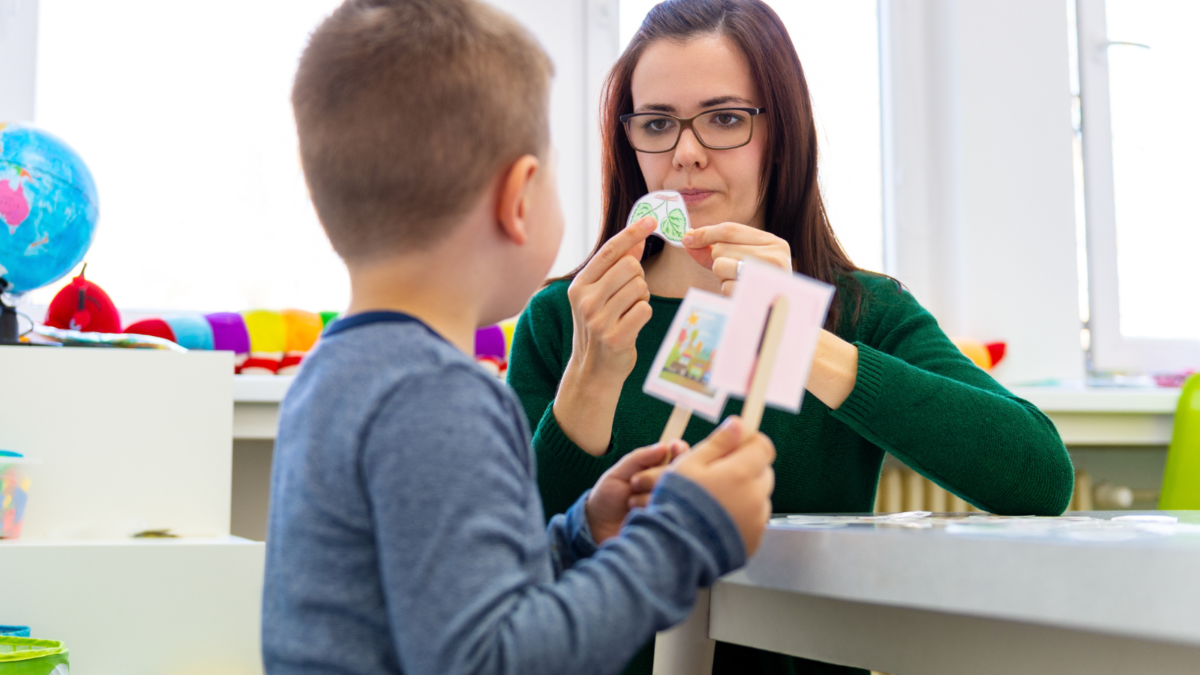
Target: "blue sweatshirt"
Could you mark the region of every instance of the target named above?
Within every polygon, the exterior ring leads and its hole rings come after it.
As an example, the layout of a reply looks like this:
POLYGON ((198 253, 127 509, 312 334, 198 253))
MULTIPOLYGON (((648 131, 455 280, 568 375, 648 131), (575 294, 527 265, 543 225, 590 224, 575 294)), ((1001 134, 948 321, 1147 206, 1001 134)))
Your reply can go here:
POLYGON ((596 547, 583 510, 587 494, 545 528, 525 414, 510 390, 418 320, 399 313, 374 312, 347 317, 332 324, 301 370, 282 405, 273 471, 263 611, 263 650, 267 673, 452 675, 457 673, 554 674, 617 673, 654 632, 683 620, 694 602, 697 589, 745 563, 744 547, 732 519, 706 491, 681 476, 667 473, 653 493, 650 508, 632 511, 620 535, 596 547))

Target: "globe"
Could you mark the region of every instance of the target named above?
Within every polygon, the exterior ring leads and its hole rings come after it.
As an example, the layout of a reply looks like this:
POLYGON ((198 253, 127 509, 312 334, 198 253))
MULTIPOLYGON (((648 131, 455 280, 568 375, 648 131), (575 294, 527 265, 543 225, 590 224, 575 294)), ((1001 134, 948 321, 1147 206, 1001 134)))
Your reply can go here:
POLYGON ((70 272, 84 257, 94 238, 98 216, 98 198, 91 173, 77 153, 59 138, 39 128, 23 123, 0 123, 0 277, 9 283, 6 291, 16 293, 32 290, 52 283, 70 272))

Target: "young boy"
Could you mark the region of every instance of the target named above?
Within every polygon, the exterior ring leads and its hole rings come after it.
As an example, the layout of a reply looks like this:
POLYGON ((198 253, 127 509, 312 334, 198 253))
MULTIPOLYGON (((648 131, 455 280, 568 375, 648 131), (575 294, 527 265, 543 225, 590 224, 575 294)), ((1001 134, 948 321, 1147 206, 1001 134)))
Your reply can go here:
MULTIPOLYGON (((269 673, 437 674, 470 673, 616 673, 650 636, 687 616, 699 587, 742 565, 757 545, 770 511, 774 449, 761 433, 743 440, 736 418, 684 455, 682 444, 644 448, 618 461, 570 511, 544 527, 527 425, 515 396, 470 359, 475 328, 517 313, 550 270, 563 230, 548 136, 549 59, 512 19, 474 0, 349 0, 316 30, 299 64, 293 95, 303 168, 316 210, 332 244, 349 269, 353 296, 346 317, 331 325, 284 400, 274 469, 264 599, 264 662, 269 673), (654 470, 671 453, 679 455, 665 473, 654 470)), ((638 255, 650 229, 639 225, 610 240, 601 256, 638 255)))

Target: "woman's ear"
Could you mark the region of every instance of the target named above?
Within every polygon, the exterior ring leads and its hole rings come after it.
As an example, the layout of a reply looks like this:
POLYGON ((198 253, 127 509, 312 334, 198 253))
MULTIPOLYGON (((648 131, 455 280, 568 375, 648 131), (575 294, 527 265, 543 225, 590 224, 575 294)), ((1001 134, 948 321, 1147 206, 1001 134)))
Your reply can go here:
POLYGON ((502 235, 517 245, 524 245, 528 239, 528 219, 531 202, 531 192, 535 178, 541 166, 537 157, 533 155, 524 155, 515 161, 501 178, 499 196, 497 203, 496 219, 502 235))

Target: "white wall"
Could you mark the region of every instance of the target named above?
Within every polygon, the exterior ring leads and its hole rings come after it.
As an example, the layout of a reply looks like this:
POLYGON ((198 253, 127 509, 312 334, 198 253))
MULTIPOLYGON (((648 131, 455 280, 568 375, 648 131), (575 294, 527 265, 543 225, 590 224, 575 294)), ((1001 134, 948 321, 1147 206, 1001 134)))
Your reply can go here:
POLYGON ((600 195, 599 98, 602 81, 618 54, 618 0, 487 0, 494 5, 512 14, 533 32, 553 59, 556 70, 551 99, 551 134, 559 154, 558 172, 560 196, 566 219, 566 230, 558 258, 552 270, 554 276, 574 268, 591 249, 597 235, 601 216, 600 195))
POLYGON ((29 121, 33 120, 38 0, 0 0, 0 122, 29 121))
POLYGON ((950 335, 1008 342, 1010 354, 994 375, 1006 382, 1082 377, 1085 368, 1080 336, 1073 188, 1071 102, 1066 5, 1058 0, 881 0, 885 188, 885 256, 887 270, 907 285, 950 335))

